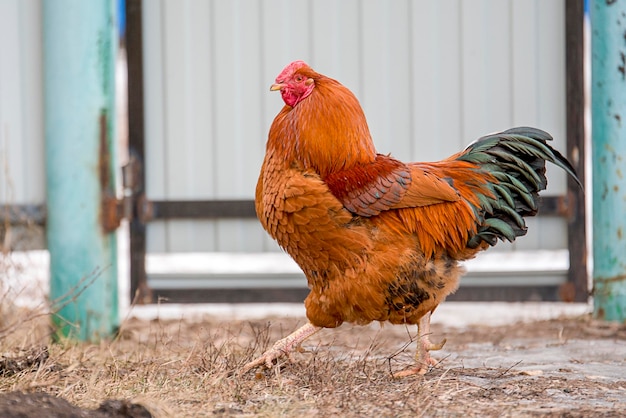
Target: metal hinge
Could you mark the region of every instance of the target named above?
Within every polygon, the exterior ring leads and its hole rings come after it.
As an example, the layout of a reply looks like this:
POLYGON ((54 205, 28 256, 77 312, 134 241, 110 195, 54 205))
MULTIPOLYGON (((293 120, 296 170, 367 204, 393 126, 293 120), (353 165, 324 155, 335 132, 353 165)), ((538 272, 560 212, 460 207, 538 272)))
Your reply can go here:
POLYGON ((121 199, 117 198, 114 193, 109 190, 104 190, 102 200, 102 225, 106 233, 114 232, 120 225, 122 219, 132 220, 134 215, 134 198, 137 187, 137 181, 140 177, 140 165, 137 159, 131 156, 128 163, 122 167, 122 191, 123 195, 121 199))

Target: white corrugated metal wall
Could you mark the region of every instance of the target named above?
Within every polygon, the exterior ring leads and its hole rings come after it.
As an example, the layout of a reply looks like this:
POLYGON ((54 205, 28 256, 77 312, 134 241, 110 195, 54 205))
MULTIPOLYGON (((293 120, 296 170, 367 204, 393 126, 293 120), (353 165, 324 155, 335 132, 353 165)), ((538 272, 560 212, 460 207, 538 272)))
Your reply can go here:
POLYGON ((0 15, 2 22, 0 26, 0 203, 31 204, 40 204, 45 200, 42 85, 42 67, 41 20, 39 2, 35 0, 17 1, 0 0, 0 15))
MULTIPOLYGON (((354 91, 365 109, 378 150, 404 160, 437 160, 457 151, 480 135, 518 125, 533 125, 553 133, 557 149, 565 150, 565 38, 563 1, 518 0, 366 1, 301 0, 177 1, 144 1, 144 46, 147 194, 149 199, 209 199, 252 198, 269 126, 282 104, 279 94, 268 92, 268 87, 285 64, 296 59, 304 59, 317 70, 342 82, 354 91)), ((231 251, 241 252, 277 250, 256 221, 165 221, 148 225, 148 252, 231 251)), ((530 233, 513 245, 499 245, 499 250, 567 248, 565 220, 553 218, 530 219, 530 233)), ((564 194, 565 175, 551 168, 549 194, 564 194)))
MULTIPOLYGON (((45 182, 43 124, 43 89, 41 13, 39 0, 0 0, 0 205, 42 205, 45 201, 45 182)), ((2 249, 40 247, 44 245, 42 229, 34 226, 30 227, 19 226, 12 228, 10 232, 3 231, 2 249)))

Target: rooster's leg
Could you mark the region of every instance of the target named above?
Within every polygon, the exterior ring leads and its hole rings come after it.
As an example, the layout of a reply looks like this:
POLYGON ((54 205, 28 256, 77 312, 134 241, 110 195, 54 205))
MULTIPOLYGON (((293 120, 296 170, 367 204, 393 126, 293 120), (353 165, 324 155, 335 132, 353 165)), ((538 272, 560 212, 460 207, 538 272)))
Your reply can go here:
POLYGON ((314 325, 309 322, 286 337, 277 341, 273 346, 260 357, 251 362, 247 363, 239 372, 241 376, 253 368, 260 366, 264 364, 267 368, 271 368, 273 364, 273 361, 284 355, 289 356, 291 352, 298 348, 303 341, 321 329, 322 328, 314 325))
POLYGON ((394 372, 394 377, 403 377, 416 374, 425 374, 430 366, 435 366, 438 362, 430 356, 429 351, 434 351, 442 349, 446 342, 446 338, 438 343, 432 343, 430 340, 430 319, 431 313, 429 312, 421 318, 418 324, 418 338, 416 355, 415 357, 417 364, 414 368, 395 373, 394 372))

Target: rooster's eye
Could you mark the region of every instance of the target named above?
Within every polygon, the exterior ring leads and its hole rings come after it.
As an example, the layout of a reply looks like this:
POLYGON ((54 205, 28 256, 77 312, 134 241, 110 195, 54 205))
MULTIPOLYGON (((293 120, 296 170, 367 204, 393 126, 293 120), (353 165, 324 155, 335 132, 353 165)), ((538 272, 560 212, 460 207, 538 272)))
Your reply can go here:
POLYGON ((299 75, 298 74, 295 78, 295 81, 299 83, 300 82, 303 80, 303 77, 299 75))

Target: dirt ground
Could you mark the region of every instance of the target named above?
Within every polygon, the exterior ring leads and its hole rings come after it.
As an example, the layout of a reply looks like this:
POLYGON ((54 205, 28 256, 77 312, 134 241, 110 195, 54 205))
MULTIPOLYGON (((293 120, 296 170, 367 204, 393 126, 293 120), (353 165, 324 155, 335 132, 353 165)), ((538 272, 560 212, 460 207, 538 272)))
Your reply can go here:
POLYGON ((4 318, 0 328, 0 417, 75 417, 318 416, 427 416, 483 416, 613 417, 626 416, 626 325, 596 323, 587 316, 495 327, 479 326, 457 329, 434 324, 432 341, 447 338, 445 349, 433 354, 441 363, 423 376, 394 379, 392 373, 409 367, 413 362, 415 329, 389 325, 360 327, 345 326, 319 333, 303 344, 307 352, 295 354, 293 363, 286 360, 269 370, 261 370, 239 377, 232 373, 278 339, 303 324, 304 320, 273 318, 261 321, 221 321, 208 317, 198 321, 130 319, 124 322, 117 339, 99 344, 49 343, 46 318, 21 314, 19 318, 31 318, 15 327, 4 318))

